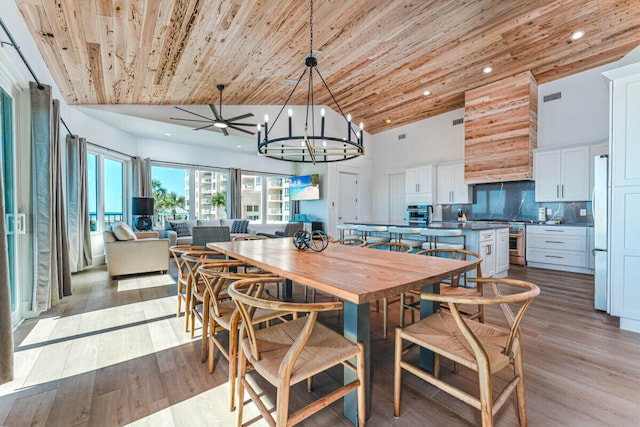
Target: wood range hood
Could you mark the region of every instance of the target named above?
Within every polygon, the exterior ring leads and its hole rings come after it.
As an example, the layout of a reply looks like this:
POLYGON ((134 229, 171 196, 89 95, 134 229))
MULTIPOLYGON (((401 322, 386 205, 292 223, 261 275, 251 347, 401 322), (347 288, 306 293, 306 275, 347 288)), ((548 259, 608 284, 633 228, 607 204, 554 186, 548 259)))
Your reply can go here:
POLYGON ((538 104, 537 83, 532 73, 528 71, 466 92, 464 120, 465 126, 465 182, 470 184, 533 179, 533 159, 532 150, 537 148, 537 114, 538 104))

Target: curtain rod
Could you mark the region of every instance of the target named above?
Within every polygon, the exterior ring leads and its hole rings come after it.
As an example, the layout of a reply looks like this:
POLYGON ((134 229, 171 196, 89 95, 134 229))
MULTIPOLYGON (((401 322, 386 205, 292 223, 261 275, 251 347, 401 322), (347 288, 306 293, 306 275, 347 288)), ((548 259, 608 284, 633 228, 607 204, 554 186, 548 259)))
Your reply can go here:
MULTIPOLYGON (((0 17, 0 26, 9 39, 9 42, 0 42, 2 46, 7 45, 13 47, 26 67, 38 86, 41 90, 44 86, 37 77, 35 73, 15 40, 2 19, 0 17)), ((67 131, 69 135, 73 135, 66 123, 61 116, 60 119, 61 122, 67 131)))

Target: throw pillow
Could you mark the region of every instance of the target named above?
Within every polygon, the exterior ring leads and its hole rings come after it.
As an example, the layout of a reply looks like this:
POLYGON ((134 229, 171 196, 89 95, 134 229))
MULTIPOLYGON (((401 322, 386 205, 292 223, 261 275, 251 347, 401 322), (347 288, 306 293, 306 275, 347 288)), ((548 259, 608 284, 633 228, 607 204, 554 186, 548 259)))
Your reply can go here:
POLYGON ((170 222, 171 228, 177 233, 177 237, 182 237, 191 235, 188 225, 185 221, 176 221, 174 222, 170 222))
POLYGON ((249 222, 249 220, 234 220, 231 229, 231 233, 240 234, 246 234, 249 222))
POLYGON ((130 240, 136 240, 137 237, 129 225, 123 222, 117 222, 112 225, 111 229, 113 233, 117 240, 123 241, 130 240))

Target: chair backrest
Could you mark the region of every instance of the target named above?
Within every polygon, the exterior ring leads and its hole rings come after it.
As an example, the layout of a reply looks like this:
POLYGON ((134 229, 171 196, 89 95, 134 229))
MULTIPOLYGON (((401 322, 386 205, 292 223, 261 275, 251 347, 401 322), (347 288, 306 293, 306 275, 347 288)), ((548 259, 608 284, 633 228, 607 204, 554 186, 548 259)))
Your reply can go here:
POLYGON ((233 282, 228 288, 228 292, 234 301, 242 318, 244 334, 249 340, 252 356, 256 360, 260 360, 260 350, 255 334, 252 317, 256 309, 261 309, 281 312, 300 313, 308 313, 304 327, 287 354, 284 358, 280 367, 280 372, 290 372, 310 335, 316 322, 319 312, 343 309, 343 302, 301 303, 295 303, 263 298, 265 284, 272 283, 284 282, 284 278, 264 277, 251 279, 246 279, 233 282))
MULTIPOLYGON (((428 249, 416 252, 416 255, 435 256, 456 259, 466 261, 476 261, 475 276, 479 278, 482 277, 481 265, 483 258, 481 255, 475 252, 463 249, 458 249, 442 248, 440 249, 428 249)), ((466 285, 467 277, 467 272, 453 276, 451 279, 451 285, 453 286, 466 285)))
POLYGON ((474 295, 462 296, 422 293, 420 298, 432 301, 447 303, 458 327, 469 344, 477 359, 486 358, 486 354, 475 335, 467 324, 471 320, 465 320, 458 309, 459 305, 471 304, 486 305, 499 305, 506 320, 509 325, 509 331, 504 351, 507 355, 511 354, 514 339, 519 336, 519 327, 523 317, 531 302, 540 292, 539 287, 533 283, 519 280, 503 278, 469 278, 468 280, 484 286, 485 292, 488 287, 493 295, 474 295), (513 306, 518 306, 517 313, 513 312, 513 306), (513 292, 513 288, 518 288, 518 292, 513 292))
POLYGON ((186 269, 188 273, 188 280, 192 283, 198 283, 199 274, 196 272, 201 265, 208 264, 215 264, 228 271, 228 268, 233 267, 239 267, 245 265, 242 261, 231 259, 232 260, 221 258, 224 255, 216 251, 204 250, 197 250, 184 253, 181 255, 181 259, 185 262, 186 269))
POLYGON ((460 229, 441 229, 428 228, 420 230, 420 235, 427 237, 425 242, 429 243, 429 249, 433 249, 438 248, 438 243, 444 243, 444 245, 450 245, 452 240, 459 245, 462 250, 466 247, 466 237, 460 229), (446 239, 444 241, 440 239, 446 239), (455 239, 461 239, 456 241, 455 239))
POLYGON ((413 248, 409 245, 404 243, 398 242, 381 242, 377 243, 366 243, 361 246, 373 249, 384 249, 392 251, 401 252, 411 252, 413 248))
POLYGON ((293 237, 298 231, 302 231, 304 228, 304 224, 300 222, 293 222, 287 224, 283 232, 284 236, 289 237, 293 237))
POLYGON ((187 252, 198 250, 204 251, 207 248, 203 246, 181 245, 170 246, 169 250, 176 263, 178 271, 178 280, 186 282, 188 274, 188 269, 186 263, 186 261, 181 258, 181 255, 187 252))
POLYGON ((192 245, 203 246, 210 242, 219 242, 230 241, 230 229, 225 226, 195 226, 192 230, 192 245))

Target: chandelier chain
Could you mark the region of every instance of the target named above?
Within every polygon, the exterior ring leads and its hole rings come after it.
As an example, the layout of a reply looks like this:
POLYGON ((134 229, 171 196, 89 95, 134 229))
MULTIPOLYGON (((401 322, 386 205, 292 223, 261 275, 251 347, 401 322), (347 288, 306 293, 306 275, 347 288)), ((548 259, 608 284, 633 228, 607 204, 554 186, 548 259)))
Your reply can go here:
POLYGON ((314 55, 313 54, 313 0, 310 0, 310 56, 314 55))

